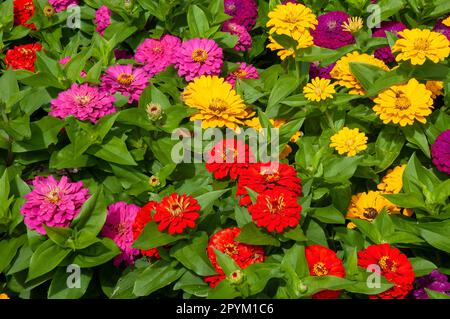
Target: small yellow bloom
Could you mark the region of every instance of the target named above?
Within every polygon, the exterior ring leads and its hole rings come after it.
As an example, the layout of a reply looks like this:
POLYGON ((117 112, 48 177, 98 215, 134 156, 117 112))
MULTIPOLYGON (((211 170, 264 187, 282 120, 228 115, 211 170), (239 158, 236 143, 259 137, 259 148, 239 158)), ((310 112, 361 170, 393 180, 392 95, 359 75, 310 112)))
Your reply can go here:
POLYGON ((295 143, 299 140, 298 139, 304 134, 300 131, 298 131, 290 138, 290 142, 295 143))
POLYGON ((288 157, 292 152, 293 151, 291 147, 287 144, 285 146, 279 155, 279 159, 282 160, 288 157))
POLYGON ((295 39, 299 39, 303 33, 309 29, 315 29, 315 27, 318 23, 317 19, 311 9, 301 4, 288 3, 284 5, 279 5, 272 11, 268 14, 269 20, 266 25, 270 28, 269 34, 273 34, 274 33, 282 35, 283 34, 294 38, 295 39))
POLYGON ((303 92, 308 100, 318 102, 322 100, 325 100, 329 98, 333 99, 333 94, 336 93, 334 88, 334 84, 331 84, 331 81, 328 79, 317 77, 313 79, 312 78, 311 83, 309 83, 303 88, 303 92))
POLYGON ((4 293, 1 293, 0 295, 0 299, 10 299, 8 295, 4 293))
POLYGON ((157 176, 153 175, 149 178, 149 182, 150 186, 155 187, 160 186, 160 180, 157 176))
POLYGON ((342 24, 342 28, 343 30, 351 33, 355 33, 362 29, 364 25, 364 22, 362 18, 360 17, 350 17, 347 21, 342 24))
POLYGON ((425 85, 421 84, 415 79, 410 79, 407 84, 394 86, 380 93, 374 100, 376 104, 373 109, 383 122, 385 124, 392 122, 395 124, 400 124, 401 126, 412 125, 416 120, 422 123, 426 123, 426 117, 431 114, 433 105, 432 92, 426 89, 425 85))
POLYGON ((428 80, 425 85, 428 90, 432 92, 432 98, 434 99, 439 96, 444 94, 443 93, 444 83, 441 81, 434 81, 428 80))
POLYGON ((367 142, 368 138, 366 137, 364 133, 360 132, 358 128, 352 129, 347 128, 349 127, 345 127, 337 133, 331 137, 331 141, 330 146, 336 149, 340 155, 347 153, 347 156, 350 157, 354 156, 358 153, 366 149, 367 149, 367 142))
POLYGON ((347 54, 336 62, 336 64, 330 73, 331 77, 337 80, 339 85, 346 87, 350 89, 350 94, 357 94, 364 95, 366 92, 358 80, 354 76, 351 71, 349 62, 354 62, 370 64, 378 67, 386 71, 389 71, 389 69, 384 62, 370 55, 366 54, 361 54, 355 51, 347 54))
MULTIPOLYGON (((370 221, 374 220, 383 209, 386 209, 388 213, 393 214, 400 214, 400 208, 392 203, 382 196, 382 193, 377 191, 369 191, 353 195, 347 211, 347 218, 360 219, 370 221)), ((353 225, 346 227, 352 228, 353 225)))
POLYGON ((410 60, 412 65, 421 65, 425 63, 426 59, 428 59, 435 63, 442 61, 450 55, 450 43, 446 36, 440 33, 431 31, 427 29, 423 30, 419 29, 415 29, 409 30, 407 29, 399 32, 400 39, 397 40, 393 47, 392 52, 400 52, 396 58, 397 62, 404 60, 410 60))
POLYGON ((195 78, 193 82, 189 83, 183 94, 183 100, 189 107, 197 109, 199 111, 190 118, 191 121, 202 120, 202 128, 226 127, 238 131, 239 125, 243 125, 245 120, 249 118, 250 116, 243 101, 230 84, 223 79, 216 76, 203 76, 195 78))
POLYGON ((389 194, 395 194, 399 193, 402 189, 403 185, 403 179, 402 181, 404 171, 406 167, 406 165, 401 165, 389 170, 385 176, 382 179, 381 183, 377 185, 377 188, 384 193, 389 194))
POLYGON ((450 27, 450 16, 448 17, 441 22, 445 25, 445 26, 450 27))

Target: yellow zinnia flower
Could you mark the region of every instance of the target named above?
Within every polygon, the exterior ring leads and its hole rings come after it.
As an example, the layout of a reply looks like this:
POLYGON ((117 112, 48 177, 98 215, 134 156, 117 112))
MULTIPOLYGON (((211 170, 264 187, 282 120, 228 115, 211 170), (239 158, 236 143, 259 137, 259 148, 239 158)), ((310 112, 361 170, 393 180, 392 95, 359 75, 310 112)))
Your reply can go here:
POLYGON ((334 88, 334 84, 331 84, 331 81, 328 79, 317 77, 313 79, 312 78, 311 83, 309 83, 303 88, 303 92, 308 100, 312 101, 316 101, 318 102, 322 100, 326 100, 328 98, 333 98, 333 94, 336 93, 334 88))
POLYGON ((425 85, 428 90, 432 92, 432 98, 434 99, 438 96, 443 95, 443 93, 444 83, 441 81, 434 81, 428 80, 425 85))
POLYGON ((347 156, 350 157, 354 156, 361 151, 367 149, 367 142, 368 138, 366 137, 364 133, 360 132, 358 128, 352 129, 347 128, 349 127, 344 127, 337 133, 331 137, 331 141, 330 146, 336 149, 340 155, 347 153, 347 156))
POLYGON ((343 30, 351 33, 355 33, 362 29, 364 24, 364 22, 362 18, 360 17, 351 17, 347 20, 349 21, 344 22, 341 27, 342 27, 343 30))
POLYGON ((384 193, 389 194, 395 194, 399 193, 402 189, 403 185, 403 181, 402 179, 404 171, 406 167, 406 165, 401 165, 389 170, 385 176, 382 179, 381 183, 377 185, 377 188, 384 193))
POLYGON ((373 109, 383 122, 385 124, 392 122, 395 124, 400 124, 401 126, 412 125, 416 120, 422 123, 426 123, 426 117, 432 113, 433 98, 431 98, 432 92, 426 89, 425 85, 421 84, 415 79, 410 79, 407 84, 394 86, 380 93, 374 100, 376 104, 373 109))
POLYGON ((316 17, 313 13, 311 9, 301 4, 288 3, 284 5, 279 5, 272 11, 268 14, 269 20, 266 26, 270 28, 269 34, 273 34, 274 33, 282 35, 283 34, 298 40, 304 32, 309 28, 314 29, 318 22, 316 17))
POLYGON ((400 39, 397 40, 393 47, 392 52, 401 52, 396 56, 396 61, 410 60, 413 65, 422 65, 428 59, 435 63, 437 63, 447 58, 450 53, 450 43, 447 38, 443 34, 425 29, 426 30, 415 29, 409 30, 407 29, 399 32, 400 39))
POLYGON ((189 83, 183 94, 183 100, 185 104, 192 108, 198 109, 199 112, 190 117, 190 121, 202 120, 202 128, 227 127, 234 130, 239 130, 239 124, 244 124, 244 120, 248 118, 249 114, 243 101, 230 84, 223 79, 216 76, 202 76, 199 78, 195 78, 193 82, 189 83))
POLYGON ((331 77, 337 80, 339 85, 346 87, 350 89, 350 94, 358 94, 363 95, 366 93, 364 89, 358 80, 354 76, 351 71, 349 62, 356 62, 370 64, 378 67, 386 71, 389 71, 389 69, 384 62, 370 55, 366 54, 361 54, 355 51, 347 54, 336 62, 336 64, 330 73, 331 77))
POLYGON ((1 293, 0 295, 0 299, 10 299, 8 295, 4 293, 1 293))
POLYGON ((307 29, 305 32, 304 32, 297 38, 292 37, 296 42, 297 40, 297 45, 295 49, 293 48, 285 48, 277 42, 275 40, 272 36, 269 36, 269 39, 270 43, 266 47, 273 51, 279 50, 280 51, 276 54, 282 59, 280 60, 284 60, 288 57, 291 56, 295 58, 295 50, 299 50, 300 49, 309 47, 314 45, 313 38, 307 29))
POLYGON ((441 22, 445 25, 445 26, 450 27, 450 16, 448 17, 441 22))
MULTIPOLYGON (((382 196, 382 193, 377 191, 369 191, 353 195, 347 211, 347 218, 362 219, 362 220, 373 221, 383 209, 386 209, 389 214, 400 214, 400 208, 392 203, 382 196)), ((353 229, 355 225, 353 223, 350 223, 346 226, 353 229)))

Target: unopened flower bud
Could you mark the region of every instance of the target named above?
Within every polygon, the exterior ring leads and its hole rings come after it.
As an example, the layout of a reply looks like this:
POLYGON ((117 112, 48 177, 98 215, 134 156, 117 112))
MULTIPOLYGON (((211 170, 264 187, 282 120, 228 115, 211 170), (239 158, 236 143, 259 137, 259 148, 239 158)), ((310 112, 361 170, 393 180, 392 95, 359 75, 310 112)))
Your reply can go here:
POLYGON ((152 121, 156 121, 162 118, 163 111, 161 105, 157 103, 149 103, 146 107, 146 111, 149 119, 152 121))
POLYGON ((133 0, 124 0, 124 3, 123 1, 125 9, 129 10, 133 8, 134 4, 133 0))
POLYGON ((232 272, 228 278, 228 279, 232 284, 237 285, 241 284, 243 282, 244 278, 244 274, 241 270, 237 270, 233 272, 232 272))
POLYGON ((298 292, 303 293, 305 293, 307 291, 308 287, 301 281, 299 281, 297 287, 298 292))
POLYGON ((152 175, 149 180, 149 182, 150 186, 155 187, 159 186, 160 184, 160 180, 157 176, 153 175, 152 175))
POLYGON ((45 7, 44 5, 43 12, 46 17, 51 17, 55 14, 55 10, 52 6, 48 5, 46 5, 45 7))

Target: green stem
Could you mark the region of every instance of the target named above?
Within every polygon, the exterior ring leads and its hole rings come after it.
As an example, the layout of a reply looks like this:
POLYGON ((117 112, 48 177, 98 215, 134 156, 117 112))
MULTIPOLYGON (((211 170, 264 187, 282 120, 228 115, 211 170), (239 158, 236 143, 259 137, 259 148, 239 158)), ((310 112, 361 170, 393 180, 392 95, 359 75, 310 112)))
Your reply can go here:
POLYGON ((336 129, 334 123, 333 118, 329 111, 330 110, 326 110, 324 114, 325 114, 327 121, 328 124, 331 129, 335 132, 336 132, 336 129))

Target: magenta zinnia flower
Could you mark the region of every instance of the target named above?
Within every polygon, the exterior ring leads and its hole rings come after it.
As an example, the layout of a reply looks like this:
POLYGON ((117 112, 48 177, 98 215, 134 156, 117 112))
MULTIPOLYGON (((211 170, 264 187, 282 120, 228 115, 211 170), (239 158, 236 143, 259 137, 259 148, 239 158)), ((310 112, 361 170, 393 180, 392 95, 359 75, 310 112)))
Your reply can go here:
POLYGON ((253 65, 249 65, 243 62, 241 63, 237 63, 239 66, 239 68, 235 70, 228 75, 225 80, 229 83, 234 87, 237 79, 257 79, 259 78, 259 74, 255 67, 253 65))
POLYGON ((219 75, 223 64, 223 51, 214 40, 196 38, 183 42, 181 47, 177 55, 177 62, 175 66, 178 70, 179 77, 185 77, 187 81, 192 81, 195 77, 199 77, 202 75, 219 75))
POLYGON ((335 64, 336 63, 333 63, 325 67, 319 67, 320 62, 312 62, 310 66, 309 75, 311 79, 317 77, 329 79, 331 78, 330 71, 334 68, 335 64))
POLYGON ((94 22, 97 26, 96 28, 96 32, 97 32, 103 36, 106 29, 109 26, 111 22, 111 12, 109 8, 107 6, 103 5, 96 12, 94 22))
POLYGON ((450 129, 447 129, 440 134, 435 141, 431 148, 432 160, 437 169, 450 175, 450 129))
POLYGON ((106 221, 101 232, 102 236, 112 239, 121 250, 121 254, 114 258, 114 265, 119 266, 123 261, 126 265, 130 265, 134 264, 135 256, 139 255, 139 250, 132 247, 134 241, 133 232, 133 224, 140 207, 133 204, 128 204, 124 202, 119 202, 109 206, 108 209, 106 221))
POLYGON ((115 98, 109 93, 101 90, 97 87, 92 87, 87 84, 78 85, 74 83, 71 88, 60 93, 57 98, 51 101, 51 109, 49 115, 63 119, 71 115, 81 120, 88 120, 95 123, 102 117, 108 114, 115 113, 116 109, 114 105, 115 98))
POLYGON ((315 30, 311 30, 311 34, 314 39, 314 44, 320 47, 332 49, 337 49, 344 46, 355 43, 355 39, 351 33, 346 31, 342 29, 342 24, 348 20, 350 16, 346 13, 341 11, 333 11, 321 15, 317 17, 318 23, 315 30))
MULTIPOLYGON (((373 31, 373 37, 380 37, 387 38, 386 31, 394 33, 396 35, 398 35, 398 32, 403 30, 407 28, 404 24, 400 22, 389 21, 385 21, 381 23, 381 27, 373 31)), ((390 46, 384 46, 384 47, 377 49, 374 54, 376 58, 383 60, 386 63, 394 62, 395 58, 391 50, 390 46)))
POLYGON ((69 6, 74 5, 78 5, 78 1, 76 0, 48 0, 48 2, 52 5, 56 12, 58 12, 66 10, 69 6))
POLYGON ((19 211, 24 217, 24 222, 30 229, 35 230, 42 235, 46 234, 44 226, 53 227, 69 227, 70 223, 78 214, 85 201, 89 198, 88 189, 84 188, 82 181, 73 183, 64 175, 59 182, 52 176, 47 177, 37 176, 32 182, 33 190, 24 197, 26 201, 19 211))
POLYGON ((224 7, 225 13, 233 17, 232 19, 228 20, 229 21, 245 27, 247 31, 250 31, 256 23, 256 19, 258 15, 258 6, 255 0, 224 0, 224 7))
POLYGON ((125 96, 130 97, 129 101, 130 105, 134 101, 138 101, 143 90, 147 87, 149 76, 147 72, 141 68, 136 68, 132 65, 116 65, 108 68, 105 72, 101 79, 102 83, 101 88, 112 94, 118 92, 125 96))
POLYGON ((59 60, 59 64, 64 65, 65 65, 71 60, 71 56, 67 56, 59 60))
POLYGON ((144 64, 144 69, 148 72, 151 77, 158 73, 163 71, 170 65, 176 63, 176 54, 181 45, 181 40, 175 36, 169 35, 165 35, 160 40, 154 39, 147 39, 141 44, 137 48, 135 56, 135 60, 139 63, 144 64))
POLYGON ((442 23, 442 19, 438 20, 434 27, 433 31, 441 33, 446 36, 449 41, 450 41, 450 27, 447 26, 442 23))
POLYGON ((229 22, 228 21, 224 23, 223 28, 222 30, 231 34, 234 35, 238 36, 238 41, 235 46, 233 50, 240 51, 248 51, 251 49, 252 45, 252 39, 246 28, 235 23, 229 22))

